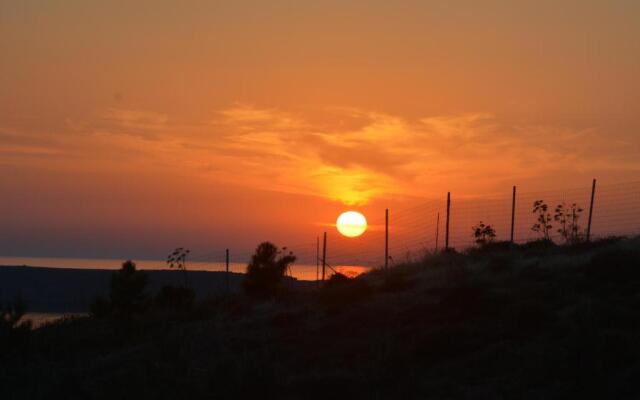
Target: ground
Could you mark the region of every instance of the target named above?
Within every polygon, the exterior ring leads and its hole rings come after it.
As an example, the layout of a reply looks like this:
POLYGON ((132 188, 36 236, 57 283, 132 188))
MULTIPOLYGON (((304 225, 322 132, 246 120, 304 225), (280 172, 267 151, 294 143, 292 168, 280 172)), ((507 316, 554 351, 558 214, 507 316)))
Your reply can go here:
POLYGON ((640 398, 640 348, 640 238, 607 240, 562 247, 543 242, 515 246, 499 243, 461 254, 455 252, 427 255, 420 261, 366 274, 354 279, 332 280, 321 289, 285 290, 273 299, 251 299, 240 295, 222 296, 202 301, 190 311, 152 312, 126 320, 77 318, 44 326, 4 347, 0 367, 1 398, 81 398, 85 399, 156 398, 391 398, 520 399, 587 398, 640 398))

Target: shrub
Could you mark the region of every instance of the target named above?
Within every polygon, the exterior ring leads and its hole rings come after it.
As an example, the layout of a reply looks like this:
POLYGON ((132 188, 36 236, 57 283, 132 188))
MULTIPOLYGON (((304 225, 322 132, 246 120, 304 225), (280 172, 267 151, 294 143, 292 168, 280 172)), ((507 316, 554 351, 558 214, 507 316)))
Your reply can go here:
POLYGON ((536 200, 533 204, 533 213, 537 215, 536 223, 530 228, 535 232, 540 233, 545 240, 550 240, 551 238, 550 234, 552 227, 551 223, 552 219, 550 214, 548 211, 548 205, 542 200, 536 200))
POLYGON ((580 242, 582 239, 582 235, 580 231, 578 221, 583 211, 575 202, 568 209, 565 203, 561 203, 555 208, 554 220, 560 224, 560 226, 557 230, 567 244, 574 244, 580 242))
POLYGON ((355 278, 351 278, 339 273, 334 273, 325 284, 320 292, 320 302, 330 311, 337 311, 345 307, 369 297, 373 292, 368 283, 362 279, 355 278))
POLYGON ((188 285, 188 280, 186 262, 186 258, 189 254, 191 250, 181 247, 174 250, 167 258, 166 262, 170 269, 176 268, 178 270, 183 272, 184 286, 187 287, 188 285))
POLYGON ((477 245, 482 246, 491 243, 495 239, 496 235, 496 231, 492 226, 488 224, 484 224, 481 220, 478 225, 472 227, 473 232, 473 236, 477 245))
POLYGON ((136 270, 136 264, 129 260, 122 264, 122 268, 112 274, 110 296, 112 313, 118 316, 129 316, 144 311, 148 303, 145 291, 148 281, 146 273, 136 270))
POLYGON ((257 248, 247 268, 247 272, 243 282, 243 288, 248 295, 256 297, 269 297, 274 295, 280 288, 284 277, 291 264, 295 262, 296 258, 291 251, 287 252, 285 247, 280 250, 273 244, 268 242, 263 242, 257 248))
POLYGON ((345 275, 339 272, 336 272, 325 282, 324 287, 327 288, 338 286, 348 283, 351 279, 345 275))

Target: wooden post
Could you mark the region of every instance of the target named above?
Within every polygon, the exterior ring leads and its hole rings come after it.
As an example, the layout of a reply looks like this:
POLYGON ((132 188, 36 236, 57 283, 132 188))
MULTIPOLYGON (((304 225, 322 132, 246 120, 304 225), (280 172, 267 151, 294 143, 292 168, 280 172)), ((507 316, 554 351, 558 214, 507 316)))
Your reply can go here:
POLYGON ((514 235, 515 217, 516 197, 516 186, 513 186, 512 197, 512 205, 511 222, 510 241, 513 245, 514 241, 514 235))
POLYGON ((440 214, 438 211, 437 216, 436 227, 435 246, 435 253, 439 252, 438 251, 439 237, 439 226, 440 214))
POLYGON ((592 184, 592 188, 591 195, 589 212, 587 229, 586 236, 586 242, 590 241, 591 232, 592 218, 593 213, 594 201, 596 186, 596 179, 593 179, 592 184))
POLYGON ((325 275, 326 259, 327 236, 327 233, 325 232, 324 231, 323 240, 323 246, 322 265, 322 280, 324 283, 325 279, 325 275))
POLYGON ((385 259, 384 266, 386 270, 388 267, 389 254, 388 251, 389 230, 389 209, 385 209, 385 259))
POLYGON ((227 248, 225 253, 226 257, 225 256, 226 270, 226 290, 228 294, 230 287, 229 265, 229 249, 227 248))
POLYGON ((449 237, 450 217, 450 211, 451 199, 450 192, 448 192, 447 195, 447 202, 446 221, 445 242, 445 250, 446 252, 449 248, 449 237))
POLYGON ((319 284, 319 274, 320 252, 319 236, 317 236, 316 257, 316 279, 317 287, 319 284))

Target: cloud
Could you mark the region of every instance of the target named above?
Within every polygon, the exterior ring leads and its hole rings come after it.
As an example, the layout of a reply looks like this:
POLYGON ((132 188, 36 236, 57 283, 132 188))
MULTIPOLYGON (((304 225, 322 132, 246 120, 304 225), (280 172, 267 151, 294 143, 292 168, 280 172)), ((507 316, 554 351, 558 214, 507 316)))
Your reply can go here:
POLYGON ((209 150, 212 155, 229 159, 237 168, 232 177, 249 185, 323 196, 349 204, 361 204, 380 196, 428 196, 431 191, 441 191, 453 186, 463 188, 470 194, 489 190, 508 181, 514 182, 547 174, 557 174, 558 168, 569 173, 586 168, 593 162, 594 148, 598 149, 599 159, 612 157, 622 146, 609 140, 594 128, 578 128, 509 122, 489 113, 471 113, 456 115, 434 116, 411 120, 387 114, 355 110, 331 110, 348 118, 356 118, 361 122, 346 129, 321 127, 310 123, 302 117, 272 109, 258 109, 244 105, 223 111, 224 120, 218 122, 225 133, 223 142, 209 150))
POLYGON ((145 111, 109 108, 102 115, 102 120, 108 123, 127 129, 150 131, 166 129, 168 118, 165 114, 145 111))
POLYGON ((390 114, 354 109, 332 109, 295 112, 237 104, 214 113, 213 119, 202 123, 178 124, 166 115, 147 111, 108 109, 85 120, 68 122, 69 132, 58 134, 18 134, 7 129, 0 130, 0 152, 24 163, 30 157, 56 157, 66 159, 57 164, 77 169, 79 161, 86 168, 146 170, 155 173, 195 174, 204 179, 261 189, 318 196, 349 204, 363 204, 377 198, 392 197, 428 197, 450 190, 462 191, 470 195, 483 193, 528 179, 565 176, 595 168, 640 171, 639 161, 633 157, 639 144, 632 140, 614 140, 595 127, 576 127, 513 121, 488 113, 467 113, 410 119, 390 114))

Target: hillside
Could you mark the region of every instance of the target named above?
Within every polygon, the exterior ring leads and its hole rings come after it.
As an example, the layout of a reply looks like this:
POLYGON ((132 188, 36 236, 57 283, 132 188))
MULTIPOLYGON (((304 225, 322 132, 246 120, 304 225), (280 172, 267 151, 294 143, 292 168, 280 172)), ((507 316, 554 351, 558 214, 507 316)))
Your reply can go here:
POLYGON ((564 398, 640 398, 640 351, 640 239, 605 239, 595 243, 561 247, 541 242, 513 247, 501 243, 463 254, 453 252, 426 256, 422 262, 402 265, 387 271, 374 271, 354 279, 329 281, 323 289, 288 290, 272 301, 253 301, 239 294, 203 300, 191 312, 151 313, 130 321, 100 320, 85 318, 67 320, 40 328, 1 355, 0 394, 4 398, 75 398, 90 399, 151 398, 335 398, 446 398, 491 399, 502 398, 543 399, 564 398))

